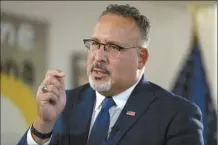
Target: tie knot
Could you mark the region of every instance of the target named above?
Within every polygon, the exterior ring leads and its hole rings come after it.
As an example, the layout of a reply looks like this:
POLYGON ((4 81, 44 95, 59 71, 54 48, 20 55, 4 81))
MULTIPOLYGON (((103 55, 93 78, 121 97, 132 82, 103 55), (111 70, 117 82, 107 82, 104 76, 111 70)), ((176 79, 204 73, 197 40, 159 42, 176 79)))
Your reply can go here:
POLYGON ((109 97, 105 98, 102 104, 102 109, 106 109, 109 110, 113 105, 114 107, 115 103, 112 97, 109 97))

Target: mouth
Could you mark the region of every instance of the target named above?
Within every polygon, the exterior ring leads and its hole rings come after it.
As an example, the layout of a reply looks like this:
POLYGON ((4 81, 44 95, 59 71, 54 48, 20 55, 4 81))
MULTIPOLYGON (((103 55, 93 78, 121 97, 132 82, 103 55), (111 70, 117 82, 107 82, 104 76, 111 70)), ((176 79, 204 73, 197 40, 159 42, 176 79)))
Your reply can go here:
POLYGON ((105 71, 101 69, 94 68, 91 73, 93 77, 98 79, 98 80, 108 76, 109 74, 105 71))
POLYGON ((95 68, 92 70, 97 73, 102 73, 106 74, 106 71, 101 69, 95 68))

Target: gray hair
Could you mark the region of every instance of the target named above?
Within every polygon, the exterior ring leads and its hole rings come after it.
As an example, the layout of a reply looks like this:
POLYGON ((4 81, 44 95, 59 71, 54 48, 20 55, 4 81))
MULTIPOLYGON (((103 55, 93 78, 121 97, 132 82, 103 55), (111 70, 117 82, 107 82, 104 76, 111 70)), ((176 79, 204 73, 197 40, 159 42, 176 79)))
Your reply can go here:
POLYGON ((148 19, 145 15, 141 14, 138 9, 132 6, 127 5, 123 5, 111 4, 109 5, 108 5, 105 11, 104 10, 100 16, 100 17, 105 15, 108 14, 116 14, 121 16, 130 18, 134 20, 140 31, 141 43, 143 43, 139 45, 145 45, 145 47, 147 47, 149 42, 149 35, 150 27, 150 23, 148 19))

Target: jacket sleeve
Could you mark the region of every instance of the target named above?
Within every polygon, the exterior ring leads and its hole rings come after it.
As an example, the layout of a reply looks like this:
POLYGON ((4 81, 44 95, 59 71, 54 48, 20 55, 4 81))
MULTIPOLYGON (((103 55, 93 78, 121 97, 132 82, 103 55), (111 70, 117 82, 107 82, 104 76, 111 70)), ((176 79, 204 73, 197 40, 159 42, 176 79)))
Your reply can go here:
MULTIPOLYGON (((67 137, 69 136, 66 134, 67 128, 66 130, 65 122, 63 118, 63 116, 67 116, 65 115, 66 109, 61 113, 60 114, 52 131, 52 136, 49 141, 44 144, 45 145, 49 144, 50 145, 58 145, 63 143, 61 142, 65 142, 69 140, 67 137)), ((29 131, 30 128, 28 128, 28 129, 22 137, 17 144, 18 145, 29 145, 36 142, 30 137, 32 137, 29 131)), ((66 89, 67 99, 67 101, 70 95, 69 92, 71 91, 67 90, 66 89)))
POLYGON ((18 145, 28 145, 27 142, 27 135, 29 128, 24 134, 17 144, 18 145))
POLYGON ((170 124, 168 129, 167 136, 166 145, 204 145, 203 137, 203 133, 202 115, 200 110, 198 106, 193 103, 189 102, 188 104, 186 101, 185 105, 181 105, 175 104, 179 106, 176 107, 178 109, 170 124), (184 107, 179 107, 182 106, 184 107))

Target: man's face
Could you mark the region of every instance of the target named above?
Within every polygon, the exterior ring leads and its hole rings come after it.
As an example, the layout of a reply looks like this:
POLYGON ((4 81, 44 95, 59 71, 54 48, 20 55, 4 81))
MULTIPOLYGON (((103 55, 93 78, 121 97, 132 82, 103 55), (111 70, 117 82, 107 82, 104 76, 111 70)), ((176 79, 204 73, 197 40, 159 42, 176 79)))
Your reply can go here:
POLYGON ((90 50, 88 54, 87 68, 87 72, 91 86, 99 92, 111 92, 108 94, 115 94, 119 93, 123 91, 135 83, 137 75, 137 70, 142 68, 144 64, 143 64, 141 60, 138 40, 139 42, 140 35, 139 31, 134 21, 128 18, 125 18, 121 16, 110 14, 108 14, 101 17, 94 27, 94 31, 91 39, 95 40, 100 43, 108 44, 115 44, 120 46, 129 48, 134 47, 139 47, 137 48, 121 50, 117 57, 110 57, 108 52, 104 50, 103 44, 98 50, 93 53, 90 50))

